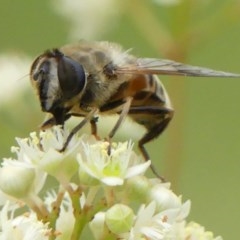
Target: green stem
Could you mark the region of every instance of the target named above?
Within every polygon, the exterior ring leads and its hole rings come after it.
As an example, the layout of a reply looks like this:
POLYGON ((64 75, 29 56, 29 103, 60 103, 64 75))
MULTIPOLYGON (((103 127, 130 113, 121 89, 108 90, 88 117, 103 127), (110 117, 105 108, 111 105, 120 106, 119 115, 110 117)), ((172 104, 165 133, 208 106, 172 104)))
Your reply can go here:
POLYGON ((44 204, 44 203, 41 198, 40 198, 36 195, 34 195, 29 197, 25 200, 27 204, 37 215, 38 219, 43 221, 46 222, 47 222, 47 220, 49 213, 47 209, 44 204))
POLYGON ((112 187, 108 186, 107 185, 104 189, 105 193, 105 197, 107 206, 109 207, 113 205, 115 201, 114 192, 112 187))
POLYGON ((84 228, 88 221, 88 209, 86 208, 82 209, 80 203, 80 199, 82 192, 80 188, 74 191, 71 187, 72 186, 68 186, 68 191, 70 195, 72 201, 73 211, 75 212, 73 212, 75 219, 75 221, 71 237, 70 239, 73 240, 77 240, 79 239, 84 228))
POLYGON ((62 200, 64 196, 65 191, 60 187, 57 197, 56 201, 52 204, 52 210, 48 217, 49 225, 49 226, 52 230, 52 234, 53 233, 49 238, 49 240, 54 240, 56 237, 55 233, 54 235, 56 228, 56 222, 59 216, 60 210, 60 206, 62 202, 62 200))

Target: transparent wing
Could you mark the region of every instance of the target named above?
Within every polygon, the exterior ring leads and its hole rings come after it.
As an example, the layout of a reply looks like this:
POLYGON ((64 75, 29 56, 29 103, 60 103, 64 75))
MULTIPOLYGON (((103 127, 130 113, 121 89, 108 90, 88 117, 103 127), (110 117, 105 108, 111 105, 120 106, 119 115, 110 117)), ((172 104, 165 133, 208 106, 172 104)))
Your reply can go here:
POLYGON ((142 58, 139 58, 135 63, 117 67, 116 72, 118 73, 145 74, 168 75, 196 76, 197 77, 240 77, 240 74, 231 73, 227 72, 213 70, 208 68, 201 67, 188 65, 173 61, 165 59, 142 58))

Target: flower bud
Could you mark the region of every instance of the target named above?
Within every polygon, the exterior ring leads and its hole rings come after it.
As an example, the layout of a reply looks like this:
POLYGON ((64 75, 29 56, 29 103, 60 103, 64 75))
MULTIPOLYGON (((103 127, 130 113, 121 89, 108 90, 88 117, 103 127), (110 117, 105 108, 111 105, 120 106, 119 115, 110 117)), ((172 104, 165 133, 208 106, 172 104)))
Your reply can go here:
POLYGON ((161 211, 172 208, 177 208, 181 206, 181 198, 180 198, 176 195, 169 189, 159 184, 153 187, 150 192, 149 200, 152 201, 152 200, 156 201, 157 205, 157 206, 161 211))
POLYGON ((198 239, 215 240, 222 240, 222 238, 220 236, 216 237, 214 237, 213 233, 209 231, 205 231, 205 228, 197 223, 193 222, 189 222, 185 228, 185 239, 198 239))
MULTIPOLYGON (((11 196, 18 198, 23 198, 27 196, 30 192, 32 188, 35 177, 35 171, 33 168, 29 168, 19 164, 7 164, 0 169, 0 189, 5 193, 11 196)), ((9 162, 14 163, 18 163, 15 161, 9 160, 9 162)))
POLYGON ((94 217, 92 220, 89 224, 89 226, 93 234, 95 239, 105 239, 102 237, 104 237, 107 230, 106 226, 105 225, 105 213, 103 212, 98 212, 94 217))
POLYGON ((127 189, 127 193, 128 199, 129 199, 137 201, 145 201, 146 197, 148 196, 149 192, 150 185, 148 179, 144 176, 137 176, 130 178, 127 182, 127 186, 125 186, 126 191, 127 189))
POLYGON ((121 204, 117 204, 112 207, 106 212, 106 216, 105 220, 106 224, 111 232, 118 234, 124 233, 130 231, 131 228, 133 224, 134 216, 133 210, 129 207, 125 205, 121 204))

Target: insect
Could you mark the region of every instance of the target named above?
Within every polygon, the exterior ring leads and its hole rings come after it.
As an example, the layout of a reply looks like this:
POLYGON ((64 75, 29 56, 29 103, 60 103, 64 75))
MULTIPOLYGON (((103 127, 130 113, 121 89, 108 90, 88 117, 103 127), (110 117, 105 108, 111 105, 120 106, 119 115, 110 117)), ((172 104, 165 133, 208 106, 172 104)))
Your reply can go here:
MULTIPOLYGON (((166 90, 156 75, 175 75, 207 77, 240 77, 240 75, 236 74, 212 70, 211 69, 187 65, 169 60, 148 58, 136 58, 127 51, 123 51, 119 45, 107 42, 87 42, 83 41, 76 44, 67 45, 57 49, 48 50, 36 58, 31 67, 30 74, 31 82, 37 93, 41 104, 42 111, 50 113, 51 117, 42 124, 42 128, 45 129, 54 125, 63 125, 72 116, 76 116, 83 117, 83 120, 72 130, 65 143, 61 151, 65 150, 73 135, 88 122, 90 122, 92 134, 97 135, 97 116, 100 114, 118 114, 119 117, 114 126, 107 136, 110 141, 123 122, 126 116, 128 116, 137 123, 144 126, 146 130, 145 135, 139 140, 138 145, 141 152, 145 160, 150 160, 149 155, 145 148, 145 144, 157 137, 166 129, 173 116, 174 112, 170 99, 166 90)), ((151 165, 152 171, 162 179, 164 178, 159 176, 153 165, 151 165)))

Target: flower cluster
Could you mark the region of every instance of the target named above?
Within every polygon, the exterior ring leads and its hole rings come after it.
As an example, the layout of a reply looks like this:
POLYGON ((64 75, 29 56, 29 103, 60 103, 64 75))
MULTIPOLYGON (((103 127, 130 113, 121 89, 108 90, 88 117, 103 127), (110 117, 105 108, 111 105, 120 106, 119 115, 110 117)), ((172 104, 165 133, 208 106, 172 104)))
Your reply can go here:
POLYGON ((16 159, 3 159, 0 171, 0 203, 2 207, 0 213, 0 239, 47 239, 51 240, 76 239, 85 239, 87 234, 89 239, 122 239, 135 240, 149 239, 184 240, 211 239, 220 240, 220 237, 214 238, 212 232, 206 232, 203 227, 195 223, 187 223, 186 219, 190 210, 190 201, 182 202, 181 198, 173 193, 170 189, 170 183, 162 183, 159 179, 147 178, 144 174, 152 162, 146 162, 133 151, 133 144, 129 142, 108 144, 110 142, 97 140, 92 136, 84 135, 79 137, 75 135, 64 152, 59 151, 63 145, 69 133, 57 126, 38 134, 32 132, 28 139, 17 139, 18 147, 13 147, 12 152, 16 153, 16 159))
POLYGON ((97 0, 99 1, 91 0, 86 1, 78 0, 80 1, 72 0, 53 0, 53 10, 58 14, 63 17, 67 19, 70 24, 70 28, 69 37, 72 40, 79 40, 79 38, 89 39, 93 39, 97 36, 101 35, 106 32, 110 29, 114 27, 119 17, 121 10, 121 1, 103 0, 97 0))

